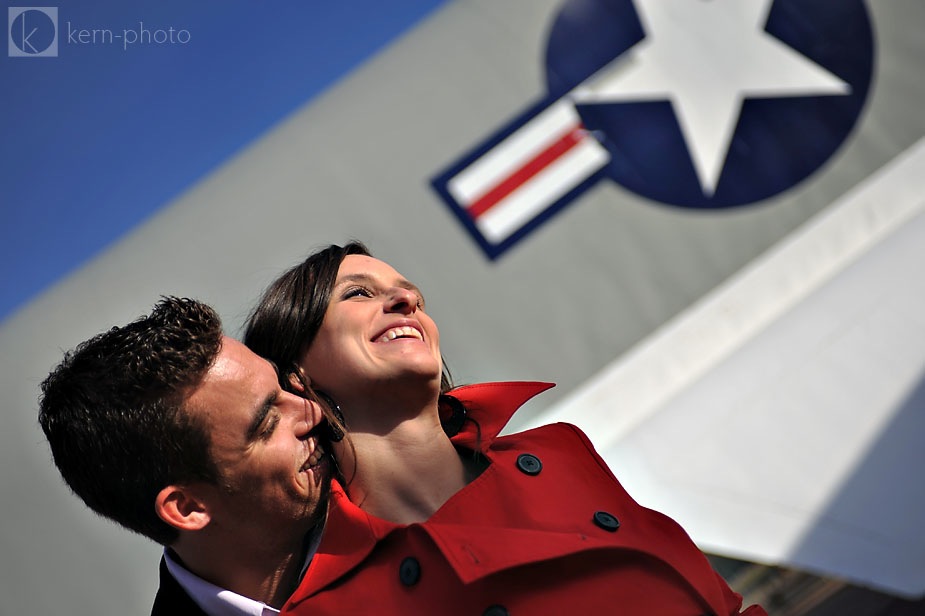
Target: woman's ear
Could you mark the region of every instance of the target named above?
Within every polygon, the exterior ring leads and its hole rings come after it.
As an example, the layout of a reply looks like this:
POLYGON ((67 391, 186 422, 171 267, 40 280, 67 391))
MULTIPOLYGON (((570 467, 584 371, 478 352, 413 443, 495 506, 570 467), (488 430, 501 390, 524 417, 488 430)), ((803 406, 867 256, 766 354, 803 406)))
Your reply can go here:
POLYGON ((189 486, 170 485, 162 489, 157 495, 155 501, 155 509, 159 517, 166 523, 180 530, 186 530, 190 531, 201 530, 207 526, 211 519, 208 508, 195 489, 189 486))

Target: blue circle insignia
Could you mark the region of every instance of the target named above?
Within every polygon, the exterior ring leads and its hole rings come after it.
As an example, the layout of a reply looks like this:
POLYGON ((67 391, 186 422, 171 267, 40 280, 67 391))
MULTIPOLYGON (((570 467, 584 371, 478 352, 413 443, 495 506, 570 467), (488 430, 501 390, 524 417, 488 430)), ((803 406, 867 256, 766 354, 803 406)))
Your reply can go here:
POLYGON ((858 121, 870 88, 873 69, 874 42, 869 16, 863 0, 712 0, 686 3, 646 0, 567 0, 551 26, 546 53, 546 78, 550 98, 571 97, 584 125, 607 149, 612 159, 603 173, 622 186, 646 198, 683 207, 721 208, 751 204, 786 191, 818 170, 845 141, 858 121))

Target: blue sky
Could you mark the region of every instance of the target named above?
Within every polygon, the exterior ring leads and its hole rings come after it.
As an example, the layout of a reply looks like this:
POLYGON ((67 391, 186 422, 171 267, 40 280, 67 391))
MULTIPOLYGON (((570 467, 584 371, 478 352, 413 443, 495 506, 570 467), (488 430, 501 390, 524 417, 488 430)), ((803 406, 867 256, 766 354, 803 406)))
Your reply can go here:
MULTIPOLYGON (((59 5, 57 19, 58 57, 0 57, 0 279, 0 321, 38 293, 88 260, 299 106, 308 101, 422 19, 446 0, 405 1, 385 3, 362 0, 346 3, 249 2, 242 0, 203 0, 193 3, 170 0, 134 2, 103 0, 88 5, 59 5)), ((4 7, 8 49, 18 33, 10 31, 11 8, 4 7)), ((47 23, 27 21, 36 41, 47 23)))

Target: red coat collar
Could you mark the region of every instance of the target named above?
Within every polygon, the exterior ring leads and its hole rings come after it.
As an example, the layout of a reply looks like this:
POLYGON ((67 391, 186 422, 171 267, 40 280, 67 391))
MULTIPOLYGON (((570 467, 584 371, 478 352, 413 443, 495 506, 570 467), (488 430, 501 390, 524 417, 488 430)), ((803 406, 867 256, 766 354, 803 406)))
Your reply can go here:
MULTIPOLYGON (((297 604, 330 584, 360 564, 374 548, 377 542, 400 525, 372 517, 351 503, 342 486, 334 479, 331 489, 329 511, 337 510, 337 516, 329 516, 321 545, 300 586, 287 603, 287 608, 297 604)), ((462 386, 447 392, 465 405, 469 419, 452 441, 456 444, 471 449, 477 448, 485 452, 521 405, 533 397, 553 387, 553 383, 527 382, 492 382, 462 386)))
POLYGON ((453 389, 447 394, 457 399, 466 407, 468 416, 476 422, 466 422, 458 434, 451 439, 453 443, 470 449, 479 449, 485 452, 507 424, 513 415, 522 405, 535 396, 555 386, 553 383, 521 381, 511 382, 492 382, 467 385, 453 389))

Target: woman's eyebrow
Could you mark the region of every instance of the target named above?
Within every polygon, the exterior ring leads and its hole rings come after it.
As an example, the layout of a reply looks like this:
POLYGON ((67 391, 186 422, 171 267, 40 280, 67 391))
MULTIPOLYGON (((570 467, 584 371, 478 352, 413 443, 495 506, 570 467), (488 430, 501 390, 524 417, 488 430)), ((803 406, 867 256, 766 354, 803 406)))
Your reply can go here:
POLYGON ((334 287, 338 287, 348 283, 354 282, 359 283, 365 283, 369 284, 373 282, 372 277, 366 274, 347 274, 337 280, 334 287))
MULTIPOLYGON (((359 273, 355 274, 349 274, 345 275, 336 281, 335 286, 336 288, 348 283, 364 283, 370 285, 376 284, 377 280, 368 274, 359 273)), ((401 277, 394 285, 411 291, 423 297, 421 290, 413 283, 401 277)))

